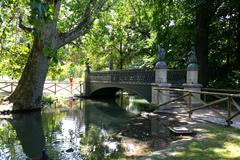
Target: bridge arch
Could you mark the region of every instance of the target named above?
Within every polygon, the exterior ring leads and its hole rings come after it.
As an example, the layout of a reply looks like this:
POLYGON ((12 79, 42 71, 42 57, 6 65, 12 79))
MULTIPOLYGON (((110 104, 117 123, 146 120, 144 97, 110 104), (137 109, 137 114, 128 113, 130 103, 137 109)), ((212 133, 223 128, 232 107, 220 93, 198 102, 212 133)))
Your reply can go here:
MULTIPOLYGON (((85 79, 85 96, 86 96, 90 97, 98 94, 98 96, 108 93, 108 95, 115 95, 116 91, 120 89, 122 89, 128 92, 138 94, 149 102, 151 102, 152 98, 152 91, 154 87, 158 86, 155 82, 155 71, 153 70, 141 69, 136 69, 134 70, 127 70, 115 71, 87 72, 85 79)), ((186 82, 186 70, 168 70, 167 82, 172 84, 172 87, 177 87, 182 86, 182 84, 186 82)))
POLYGON ((135 84, 134 85, 130 84, 113 84, 105 83, 90 82, 92 83, 88 85, 88 96, 91 97, 112 97, 116 95, 116 92, 120 91, 118 90, 123 90, 131 94, 135 94, 145 99, 149 102, 151 102, 151 94, 148 93, 151 93, 151 85, 147 85, 135 84))

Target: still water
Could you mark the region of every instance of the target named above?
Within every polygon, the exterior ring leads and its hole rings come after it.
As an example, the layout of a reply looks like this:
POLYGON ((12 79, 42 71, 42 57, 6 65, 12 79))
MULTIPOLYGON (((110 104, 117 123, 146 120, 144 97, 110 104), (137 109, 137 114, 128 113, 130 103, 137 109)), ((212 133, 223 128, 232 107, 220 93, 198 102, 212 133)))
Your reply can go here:
POLYGON ((138 114, 147 104, 142 100, 133 96, 126 98, 121 98, 105 101, 76 99, 78 100, 59 100, 57 104, 53 105, 46 105, 42 111, 23 114, 15 114, 10 118, 0 119, 0 159, 3 160, 40 159, 42 150, 46 150, 49 157, 49 159, 77 159, 101 159, 110 158, 114 159, 122 155, 122 150, 118 147, 118 143, 116 140, 112 139, 110 135, 117 133, 122 130, 129 120, 138 114))

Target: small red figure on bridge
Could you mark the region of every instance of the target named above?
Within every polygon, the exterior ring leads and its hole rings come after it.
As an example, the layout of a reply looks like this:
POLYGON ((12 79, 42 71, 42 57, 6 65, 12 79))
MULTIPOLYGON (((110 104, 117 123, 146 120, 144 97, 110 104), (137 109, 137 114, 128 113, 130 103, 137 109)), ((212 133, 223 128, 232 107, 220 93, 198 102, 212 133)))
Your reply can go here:
POLYGON ((74 77, 70 76, 69 81, 69 82, 72 86, 73 82, 73 78, 74 77))
POLYGON ((71 88, 71 95, 72 93, 73 81, 73 77, 71 76, 70 75, 69 81, 71 88))

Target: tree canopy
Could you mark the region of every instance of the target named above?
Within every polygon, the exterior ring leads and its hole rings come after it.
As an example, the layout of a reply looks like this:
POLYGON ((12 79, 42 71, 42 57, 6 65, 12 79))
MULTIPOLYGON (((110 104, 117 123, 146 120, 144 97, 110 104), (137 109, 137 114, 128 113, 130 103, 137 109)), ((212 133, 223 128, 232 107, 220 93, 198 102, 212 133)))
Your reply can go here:
POLYGON ((239 88, 239 64, 240 60, 239 21, 240 2, 236 0, 229 0, 219 1, 215 0, 207 1, 194 1, 178 0, 174 1, 162 0, 158 1, 150 0, 121 0, 113 7, 94 23, 93 28, 84 38, 82 42, 81 50, 91 62, 92 70, 104 70, 108 68, 109 62, 113 61, 113 65, 114 69, 121 69, 121 62, 124 69, 137 68, 153 68, 157 60, 156 54, 157 44, 162 43, 167 53, 166 58, 169 68, 185 69, 187 64, 187 55, 190 50, 191 46, 196 46, 198 61, 200 68, 200 74, 201 82, 206 86, 220 88, 239 88))
POLYGON ((166 58, 169 68, 186 68, 187 62, 187 54, 190 50, 191 46, 196 46, 198 58, 198 62, 200 66, 200 75, 204 81, 205 86, 228 88, 239 88, 240 68, 239 69, 240 59, 240 2, 237 0, 212 0, 208 1, 202 0, 198 1, 186 0, 110 0, 100 1, 94 0, 90 1, 78 0, 45 1, 41 0, 18 1, 14 0, 9 1, 3 0, 0 4, 0 51, 1 55, 0 64, 1 69, 0 74, 8 76, 15 79, 19 79, 27 62, 28 57, 34 43, 34 36, 40 32, 43 23, 42 18, 45 22, 52 22, 57 21, 56 28, 61 38, 57 40, 52 39, 57 43, 52 46, 45 43, 44 52, 51 60, 48 75, 48 79, 58 80, 59 79, 63 80, 72 74, 76 77, 80 77, 84 70, 85 61, 89 61, 93 70, 105 70, 109 68, 118 69, 145 68, 153 68, 157 60, 156 52, 158 43, 162 43, 167 53, 166 58), (57 2, 61 2, 61 6, 57 7, 57 2))

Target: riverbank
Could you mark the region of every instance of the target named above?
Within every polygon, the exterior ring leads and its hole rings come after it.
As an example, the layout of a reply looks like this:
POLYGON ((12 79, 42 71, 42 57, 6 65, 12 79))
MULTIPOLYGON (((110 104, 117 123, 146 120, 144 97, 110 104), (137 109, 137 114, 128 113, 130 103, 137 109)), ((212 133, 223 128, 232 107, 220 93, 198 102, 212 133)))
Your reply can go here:
POLYGON ((240 159, 240 129, 231 127, 227 127, 224 125, 219 124, 210 122, 199 117, 200 116, 195 115, 193 119, 188 118, 187 114, 172 114, 164 112, 158 112, 154 113, 143 113, 138 117, 130 121, 126 127, 127 128, 118 135, 121 139, 121 143, 126 152, 126 159, 138 159, 142 160, 147 159, 151 159, 184 160, 186 159, 191 160, 196 160, 194 159, 202 160, 209 159, 207 160, 224 159, 240 159), (185 127, 194 132, 189 135, 181 134, 175 134, 170 131, 168 127, 176 127, 178 126, 185 127))
MULTIPOLYGON (((216 115, 208 110, 203 110, 193 113, 192 119, 189 119, 186 111, 183 106, 177 105, 166 106, 154 112, 143 112, 137 117, 133 114, 128 113, 114 101, 106 102, 108 101, 78 100, 69 99, 63 103, 59 100, 57 106, 47 107, 38 115, 38 119, 33 116, 27 118, 34 118, 30 120, 21 118, 21 114, 13 119, 16 124, 9 124, 9 126, 13 126, 11 131, 20 133, 29 134, 29 129, 22 130, 23 127, 16 127, 18 123, 23 124, 33 122, 29 125, 35 128, 35 123, 39 123, 39 132, 45 128, 48 132, 43 136, 48 137, 56 134, 52 141, 47 141, 48 151, 50 152, 49 156, 52 158, 58 155, 64 159, 74 156, 79 153, 79 141, 82 137, 79 135, 85 135, 82 129, 88 132, 89 128, 93 126, 104 133, 110 131, 108 135, 113 135, 113 143, 120 144, 122 149, 117 150, 121 152, 115 153, 123 158, 114 158, 117 159, 138 159, 142 160, 149 159, 171 159, 193 160, 197 159, 203 160, 208 159, 212 160, 219 159, 240 159, 240 130, 235 128, 218 125, 215 123, 223 124, 218 120, 216 115), (175 134, 170 131, 168 127, 185 127, 194 132, 190 135, 182 134, 175 134), (72 148, 75 150, 65 155, 65 151, 72 148), (75 140, 68 141, 71 137, 75 140), (62 139, 58 140, 59 134, 62 139), (60 133, 55 129, 59 128, 60 133), (51 125, 54 120, 54 126, 51 125), (210 124, 210 121, 215 122, 210 124)), ((87 134, 89 139, 96 140, 96 136, 101 139, 102 135, 94 131, 95 135, 87 134)), ((98 155, 102 155, 102 151, 93 150, 98 155)), ((9 133, 7 126, 2 133, 9 133)), ((33 135, 27 138, 36 140, 33 135)), ((94 146, 90 141, 88 146, 94 146)), ((148 106, 139 106, 144 109, 148 106)), ((96 141, 99 146, 101 146, 99 142, 103 141, 96 141)), ((239 124, 236 120, 233 124, 239 124)), ((29 144, 23 144, 23 148, 29 144)), ((24 155, 23 151, 18 154, 24 155)), ((109 138, 103 140, 108 142, 109 138)), ((35 113, 30 113, 26 115, 31 115, 35 113)), ((14 143, 14 145, 23 143, 14 143)), ((89 155, 94 157, 94 154, 89 155)), ((132 104, 136 105, 137 102, 132 104)), ((15 155, 9 156, 14 157, 15 155)))

